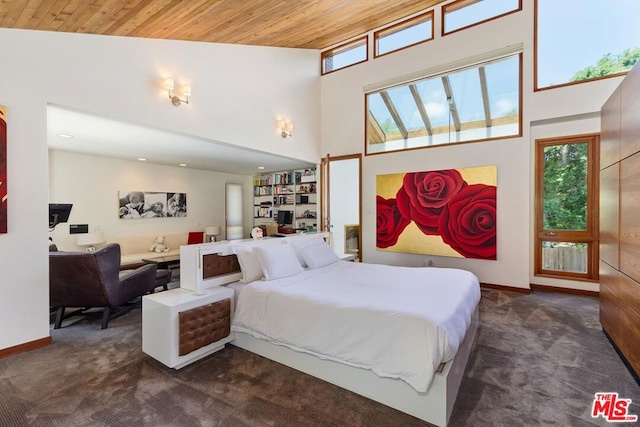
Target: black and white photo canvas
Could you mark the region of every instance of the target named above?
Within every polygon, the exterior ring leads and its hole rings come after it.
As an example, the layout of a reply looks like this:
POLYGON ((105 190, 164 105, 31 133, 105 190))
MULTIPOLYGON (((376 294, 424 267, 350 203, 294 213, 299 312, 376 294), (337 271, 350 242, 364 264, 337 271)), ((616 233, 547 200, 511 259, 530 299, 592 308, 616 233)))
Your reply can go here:
POLYGON ((168 192, 122 191, 121 191, 119 193, 119 217, 123 219, 157 218, 170 217, 187 217, 187 206, 186 193, 168 192))

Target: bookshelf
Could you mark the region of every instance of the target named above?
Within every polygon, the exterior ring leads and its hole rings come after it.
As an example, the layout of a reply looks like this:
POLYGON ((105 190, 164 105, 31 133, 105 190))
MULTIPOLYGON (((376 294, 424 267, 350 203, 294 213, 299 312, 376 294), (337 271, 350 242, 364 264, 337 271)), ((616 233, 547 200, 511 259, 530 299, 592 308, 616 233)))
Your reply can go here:
POLYGON ((317 194, 316 167, 305 169, 256 174, 253 179, 254 201, 254 226, 264 226, 268 224, 275 224, 278 211, 287 210, 292 212, 293 222, 290 226, 297 228, 304 228, 310 231, 317 231, 317 194))

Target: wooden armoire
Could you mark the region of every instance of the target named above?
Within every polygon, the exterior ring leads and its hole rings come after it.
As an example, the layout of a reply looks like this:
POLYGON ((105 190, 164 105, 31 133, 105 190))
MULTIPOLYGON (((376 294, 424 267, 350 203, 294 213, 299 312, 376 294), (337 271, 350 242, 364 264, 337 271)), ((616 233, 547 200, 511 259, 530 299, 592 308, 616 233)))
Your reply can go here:
POLYGON ((601 109, 600 212, 600 320, 604 330, 638 380, 640 373, 640 64, 636 64, 601 109))

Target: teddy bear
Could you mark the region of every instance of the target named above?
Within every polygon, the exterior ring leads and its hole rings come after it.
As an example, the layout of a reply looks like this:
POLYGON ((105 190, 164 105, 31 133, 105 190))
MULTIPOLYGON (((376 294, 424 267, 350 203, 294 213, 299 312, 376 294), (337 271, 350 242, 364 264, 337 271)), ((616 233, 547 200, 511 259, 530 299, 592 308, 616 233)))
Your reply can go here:
POLYGON ((155 243, 151 246, 149 250, 152 252, 159 252, 157 253, 164 252, 168 252, 169 248, 164 244, 165 237, 163 236, 159 236, 155 238, 155 243))

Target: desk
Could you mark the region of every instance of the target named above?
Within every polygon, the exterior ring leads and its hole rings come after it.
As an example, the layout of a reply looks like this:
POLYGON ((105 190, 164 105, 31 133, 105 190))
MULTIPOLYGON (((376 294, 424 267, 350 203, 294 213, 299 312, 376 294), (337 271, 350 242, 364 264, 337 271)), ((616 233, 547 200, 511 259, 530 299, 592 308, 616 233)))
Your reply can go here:
POLYGON ((295 234, 297 230, 296 228, 283 226, 279 226, 278 229, 278 233, 285 234, 295 234))

